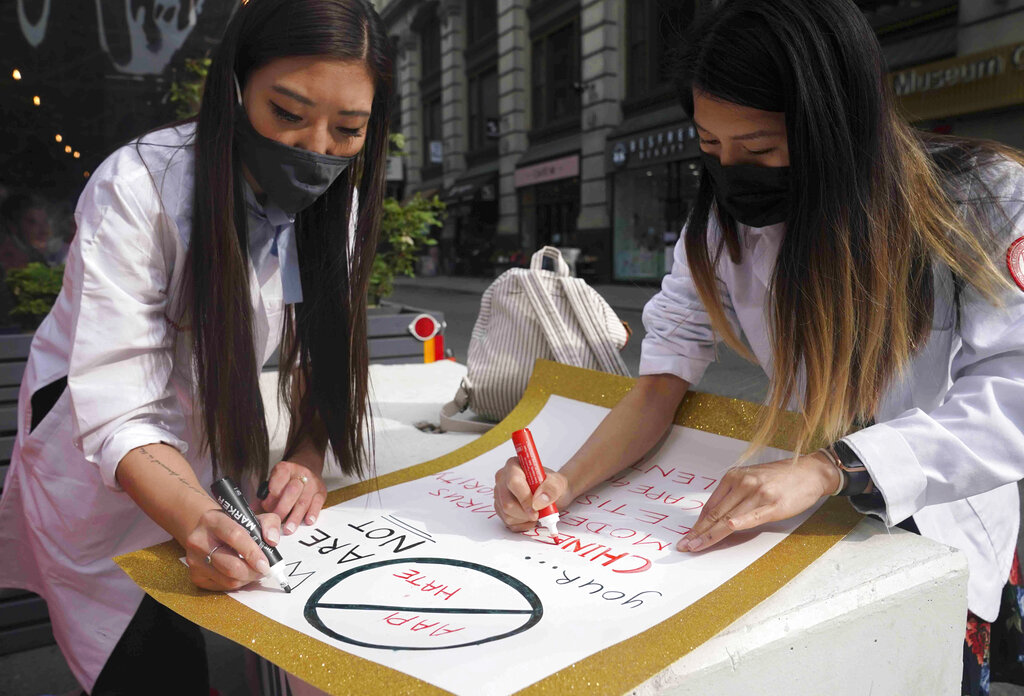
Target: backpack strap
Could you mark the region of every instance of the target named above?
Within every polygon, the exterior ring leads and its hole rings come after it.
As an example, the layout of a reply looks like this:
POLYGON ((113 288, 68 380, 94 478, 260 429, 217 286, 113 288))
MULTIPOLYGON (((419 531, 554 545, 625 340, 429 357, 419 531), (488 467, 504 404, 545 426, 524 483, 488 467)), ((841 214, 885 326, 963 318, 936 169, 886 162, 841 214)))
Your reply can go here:
POLYGON ((557 247, 549 246, 544 246, 531 256, 530 271, 538 271, 543 269, 543 260, 550 257, 554 262, 556 274, 561 277, 567 277, 571 274, 569 267, 562 256, 561 252, 557 247))
POLYGON ((484 433, 490 430, 495 424, 455 418, 457 414, 465 411, 468 406, 470 385, 464 377, 454 398, 443 406, 440 413, 440 428, 442 432, 457 432, 484 433))
POLYGON ((531 264, 531 268, 520 274, 523 289, 553 353, 556 360, 561 363, 576 366, 581 366, 580 356, 572 343, 569 331, 561 317, 557 311, 551 298, 545 290, 540 279, 540 271, 534 269, 531 264))
POLYGON ((585 292, 590 289, 582 279, 563 276, 560 280, 564 292, 583 332, 585 338, 603 371, 624 376, 630 376, 629 370, 609 337, 607 328, 598 314, 593 298, 585 292))

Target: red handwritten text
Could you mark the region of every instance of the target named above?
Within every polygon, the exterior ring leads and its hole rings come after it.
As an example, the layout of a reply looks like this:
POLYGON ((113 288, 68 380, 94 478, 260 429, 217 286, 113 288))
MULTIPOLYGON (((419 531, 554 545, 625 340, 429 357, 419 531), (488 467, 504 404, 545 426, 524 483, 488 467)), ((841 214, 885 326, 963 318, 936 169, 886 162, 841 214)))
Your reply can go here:
POLYGON ((436 621, 420 620, 419 614, 409 615, 404 615, 399 612, 394 612, 383 619, 388 625, 399 627, 404 627, 413 632, 430 631, 428 635, 433 637, 446 635, 463 630, 466 627, 456 627, 449 624, 436 621), (407 625, 416 620, 417 621, 414 625, 407 625))
POLYGON ((393 577, 401 579, 414 586, 419 588, 421 592, 427 592, 439 597, 443 597, 446 601, 454 596, 461 588, 450 589, 447 584, 440 584, 431 580, 426 580, 427 576, 414 568, 401 573, 393 574, 393 577))

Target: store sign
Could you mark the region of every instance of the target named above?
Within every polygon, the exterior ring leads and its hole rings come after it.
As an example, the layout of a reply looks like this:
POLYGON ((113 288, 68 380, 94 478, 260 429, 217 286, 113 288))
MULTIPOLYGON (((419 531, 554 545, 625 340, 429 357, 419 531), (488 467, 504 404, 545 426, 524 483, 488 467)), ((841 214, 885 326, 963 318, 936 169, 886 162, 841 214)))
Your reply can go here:
POLYGON ((450 188, 446 194, 444 199, 451 201, 471 201, 476 194, 477 188, 474 184, 470 183, 458 184, 450 188))
POLYGON ((628 148, 624 142, 619 142, 613 147, 612 154, 612 161, 615 166, 618 167, 624 166, 628 160, 628 148))
POLYGON ((441 199, 450 204, 463 203, 470 203, 474 201, 491 202, 497 200, 497 193, 496 182, 497 174, 490 176, 479 176, 466 180, 458 181, 446 190, 441 199))
POLYGON ((394 182, 404 180, 404 161, 401 156, 393 155, 387 158, 386 171, 386 180, 394 182))
POLYGON ((697 134, 694 126, 690 122, 663 128, 614 141, 609 151, 610 162, 614 167, 633 166, 644 166, 658 162, 676 160, 698 156, 699 148, 697 134))
POLYGON ((580 159, 578 155, 571 155, 566 157, 521 168, 516 170, 514 180, 516 188, 535 185, 552 181, 580 176, 580 159))
POLYGON ((429 147, 430 163, 439 164, 443 163, 443 142, 438 140, 429 141, 429 147))
POLYGON ((924 120, 989 110, 1024 103, 1024 43, 1013 44, 966 56, 960 56, 891 73, 888 79, 898 99, 901 111, 911 120, 924 120))

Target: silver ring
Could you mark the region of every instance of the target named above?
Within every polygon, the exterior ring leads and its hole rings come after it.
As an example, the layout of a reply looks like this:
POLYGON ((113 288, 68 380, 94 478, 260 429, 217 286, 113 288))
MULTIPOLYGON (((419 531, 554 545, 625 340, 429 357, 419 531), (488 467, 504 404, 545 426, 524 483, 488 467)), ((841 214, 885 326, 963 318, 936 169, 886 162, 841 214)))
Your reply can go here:
POLYGON ((212 565, 212 556, 222 545, 217 545, 205 556, 205 561, 208 565, 212 565))

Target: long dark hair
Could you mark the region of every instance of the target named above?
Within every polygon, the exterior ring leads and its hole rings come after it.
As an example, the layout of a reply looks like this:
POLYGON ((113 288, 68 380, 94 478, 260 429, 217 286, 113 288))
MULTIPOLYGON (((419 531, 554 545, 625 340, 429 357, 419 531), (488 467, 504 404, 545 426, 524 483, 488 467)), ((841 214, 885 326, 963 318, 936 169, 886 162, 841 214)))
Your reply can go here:
POLYGON ((186 263, 187 308, 197 380, 197 399, 214 468, 234 477, 252 473, 263 479, 268 471, 268 434, 258 380, 261 368, 254 351, 253 314, 250 295, 245 204, 234 140, 234 125, 242 107, 237 104, 235 75, 243 85, 252 71, 280 57, 311 55, 364 62, 375 81, 375 93, 364 147, 354 162, 314 204, 296 216, 296 233, 304 301, 287 313, 282 339, 279 389, 292 419, 285 458, 295 451, 301 436, 311 437, 321 450, 329 442, 344 474, 366 474, 367 376, 366 293, 379 233, 393 86, 393 61, 382 21, 367 0, 250 0, 237 10, 214 54, 196 127, 193 226, 186 263), (355 190, 358 194, 358 212, 352 233, 348 223, 355 190))
MULTIPOLYGON (((750 452, 769 440, 778 423, 777 416, 799 392, 804 371, 801 446, 818 434, 832 441, 872 417, 886 388, 929 336, 934 305, 933 265, 942 264, 994 301, 1004 283, 990 258, 985 223, 962 212, 953 178, 967 176, 980 180, 979 167, 1004 155, 1019 160, 1019 155, 1008 148, 961 140, 933 138, 916 132, 896 114, 880 47, 868 22, 852 0, 729 0, 701 18, 686 36, 677 66, 677 85, 684 105, 692 115, 694 89, 727 102, 785 114, 790 158, 790 203, 787 225, 770 285, 773 368, 769 405, 750 452), (941 148, 960 165, 942 167, 929 152, 941 148)), ((717 333, 741 354, 754 359, 731 328, 716 290, 714 269, 724 251, 737 264, 743 254, 736 222, 716 204, 711 180, 705 170, 683 240, 691 273, 717 333), (718 245, 709 242, 709 219, 714 211, 722 231, 718 245)))

